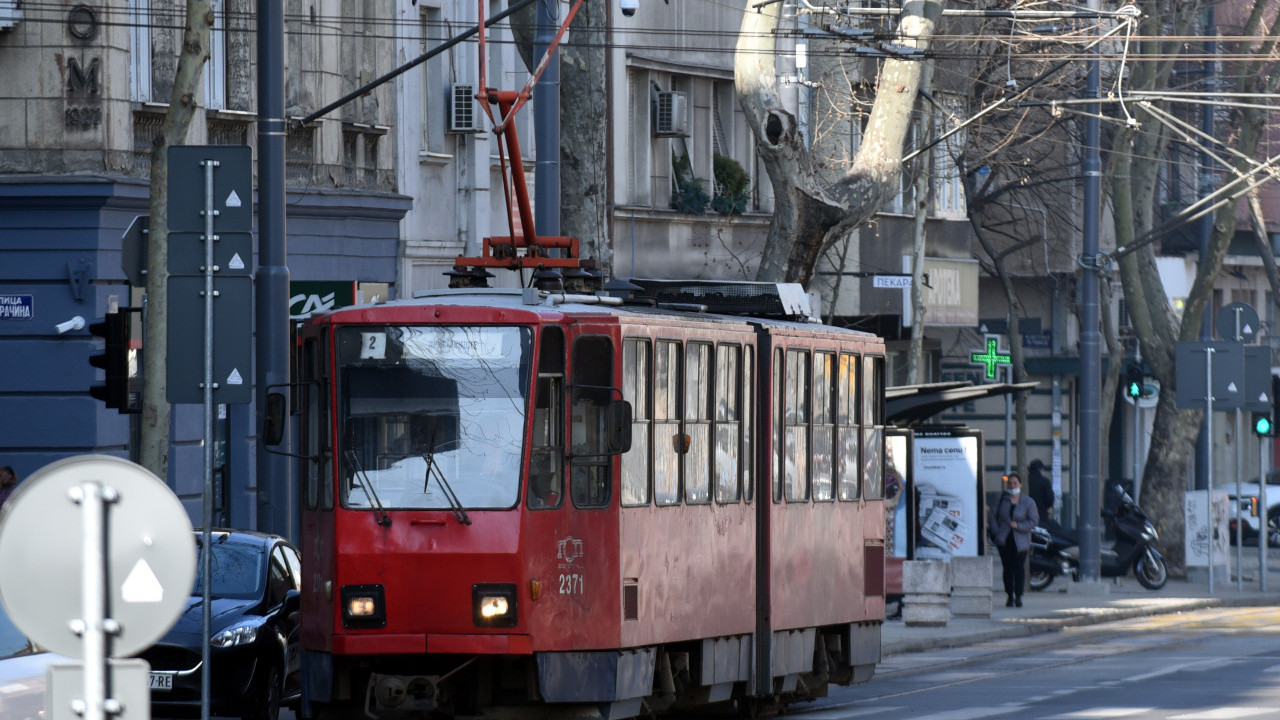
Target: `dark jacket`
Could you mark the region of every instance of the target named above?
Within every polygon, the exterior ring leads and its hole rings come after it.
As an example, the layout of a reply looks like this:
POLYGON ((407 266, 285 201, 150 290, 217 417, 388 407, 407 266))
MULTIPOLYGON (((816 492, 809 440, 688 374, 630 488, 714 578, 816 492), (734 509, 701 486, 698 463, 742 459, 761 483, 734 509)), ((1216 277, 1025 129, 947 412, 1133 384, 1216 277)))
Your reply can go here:
POLYGON ((1055 495, 1050 478, 1043 473, 1043 466, 1036 461, 1031 466, 1028 476, 1028 484, 1030 496, 1036 503, 1041 519, 1047 519, 1051 517, 1055 499, 1055 495))
POLYGON ((1004 544, 1012 532, 1016 547, 1019 552, 1029 551, 1031 530, 1038 524, 1040 519, 1035 501, 1024 495, 1017 504, 1013 504, 1007 491, 1002 493, 992 509, 988 522, 993 542, 998 548, 1004 544), (1018 529, 1011 528, 1011 520, 1017 522, 1018 529))

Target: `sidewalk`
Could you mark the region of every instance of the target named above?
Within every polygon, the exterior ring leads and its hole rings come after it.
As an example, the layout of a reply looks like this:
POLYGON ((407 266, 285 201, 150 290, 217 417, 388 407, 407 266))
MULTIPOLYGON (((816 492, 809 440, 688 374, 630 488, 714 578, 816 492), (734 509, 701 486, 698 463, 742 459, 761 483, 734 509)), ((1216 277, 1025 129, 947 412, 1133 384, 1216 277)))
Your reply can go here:
POLYGON ((1059 577, 1043 592, 1028 592, 1023 596, 1024 608, 1005 608, 1005 595, 1001 587, 999 558, 994 560, 993 612, 989 618, 953 616, 943 627, 908 626, 899 618, 887 619, 882 626, 882 657, 945 648, 959 647, 987 641, 1056 631, 1065 627, 1096 624, 1137 617, 1215 607, 1280 605, 1280 549, 1271 549, 1268 555, 1267 592, 1259 589, 1257 548, 1245 546, 1244 550, 1242 588, 1237 590, 1235 547, 1228 556, 1229 568, 1216 568, 1210 594, 1207 569, 1193 567, 1187 579, 1170 579, 1162 589, 1155 591, 1144 589, 1133 577, 1105 578, 1094 584, 1075 583, 1068 577, 1059 577))

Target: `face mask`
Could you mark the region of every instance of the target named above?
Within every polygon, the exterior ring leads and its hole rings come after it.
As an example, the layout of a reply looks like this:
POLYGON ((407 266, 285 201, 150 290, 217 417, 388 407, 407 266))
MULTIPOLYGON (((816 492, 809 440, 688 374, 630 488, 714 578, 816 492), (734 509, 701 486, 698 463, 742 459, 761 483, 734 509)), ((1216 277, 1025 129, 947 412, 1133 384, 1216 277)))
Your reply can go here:
POLYGON ((1010 494, 1014 496, 1018 496, 1020 494, 1021 490, 1020 488, 1013 488, 1009 490, 1010 494))

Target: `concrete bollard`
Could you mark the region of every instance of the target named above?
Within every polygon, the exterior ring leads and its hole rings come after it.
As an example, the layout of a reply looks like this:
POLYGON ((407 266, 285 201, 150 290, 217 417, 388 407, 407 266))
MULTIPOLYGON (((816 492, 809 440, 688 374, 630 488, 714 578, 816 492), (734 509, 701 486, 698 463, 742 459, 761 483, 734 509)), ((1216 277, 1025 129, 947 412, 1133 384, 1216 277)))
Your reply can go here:
POLYGON ((903 601, 902 616, 905 626, 945 626, 950 619, 951 612, 949 602, 949 596, 951 581, 948 563, 940 560, 915 560, 903 562, 903 601))
POLYGON ((989 556, 965 557, 951 557, 950 566, 951 575, 950 602, 950 610, 953 615, 967 617, 990 617, 993 609, 992 593, 991 588, 993 581, 993 558, 989 556))

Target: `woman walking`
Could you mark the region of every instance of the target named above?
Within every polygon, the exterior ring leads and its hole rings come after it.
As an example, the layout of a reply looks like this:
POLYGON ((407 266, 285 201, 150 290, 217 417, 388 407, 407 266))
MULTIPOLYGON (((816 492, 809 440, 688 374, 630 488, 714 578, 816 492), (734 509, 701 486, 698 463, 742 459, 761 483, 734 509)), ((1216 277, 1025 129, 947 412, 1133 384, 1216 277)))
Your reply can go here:
POLYGON ((1020 476, 1015 473, 1008 476, 1006 488, 992 509, 989 521, 991 537, 1000 554, 1003 570, 1003 585, 1007 596, 1006 607, 1022 607, 1022 597, 1025 584, 1027 554, 1030 548, 1030 537, 1032 529, 1039 523, 1039 516, 1035 502, 1022 495, 1022 484, 1020 476))

